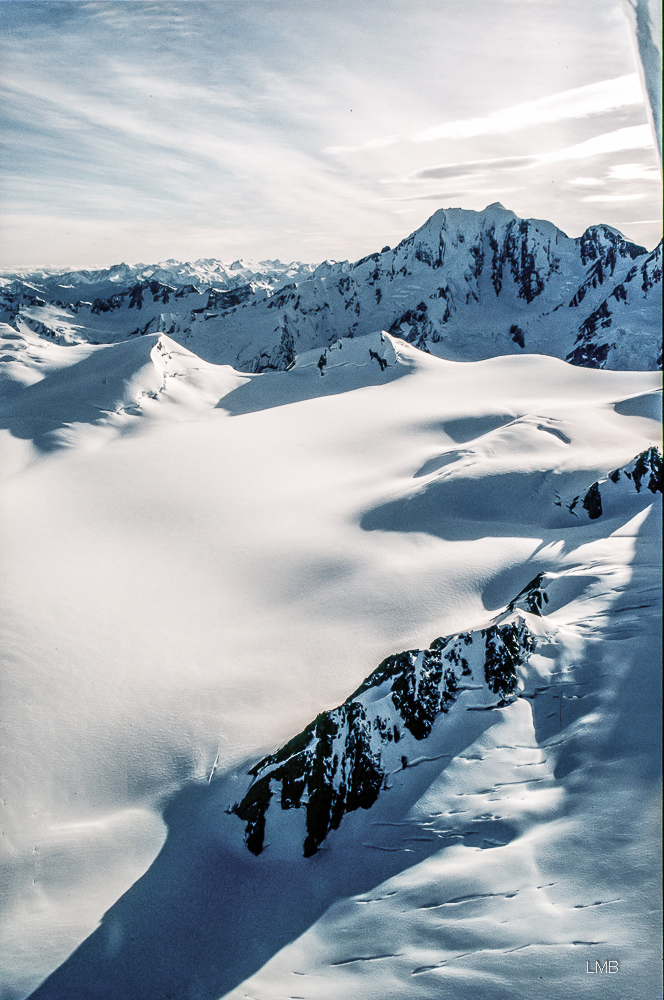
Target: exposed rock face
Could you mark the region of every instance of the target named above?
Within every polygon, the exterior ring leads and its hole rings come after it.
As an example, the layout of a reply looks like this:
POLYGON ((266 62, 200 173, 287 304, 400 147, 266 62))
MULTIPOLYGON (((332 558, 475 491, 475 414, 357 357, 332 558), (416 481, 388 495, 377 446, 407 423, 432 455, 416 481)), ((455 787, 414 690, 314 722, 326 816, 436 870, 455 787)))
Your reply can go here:
MULTIPOLYGON (((522 614, 500 617, 486 629, 435 639, 427 649, 406 651, 388 657, 341 706, 318 716, 310 725, 280 749, 257 763, 249 772, 253 779, 243 798, 229 809, 245 823, 245 842, 251 853, 260 854, 265 845, 266 823, 270 810, 304 809, 306 817, 302 852, 306 858, 314 854, 330 831, 338 828, 344 816, 360 808, 369 809, 387 787, 390 772, 409 766, 409 756, 415 744, 427 739, 446 713, 452 709, 469 681, 498 697, 482 707, 502 707, 514 699, 519 679, 518 668, 527 661, 536 643, 522 614)), ((545 598, 541 573, 507 609, 513 612, 517 600, 538 614, 545 598)))
MULTIPOLYGON (((445 724, 443 717, 451 711, 464 710, 457 703, 463 691, 483 689, 487 701, 482 705, 465 707, 487 709, 504 707, 517 697, 520 669, 526 665, 539 640, 528 625, 526 614, 541 617, 549 600, 545 585, 547 574, 539 572, 486 628, 435 639, 428 648, 409 650, 388 656, 342 705, 322 714, 283 747, 259 761, 249 772, 252 779, 243 797, 228 809, 245 823, 245 844, 257 856, 265 848, 266 826, 271 810, 304 810, 303 855, 313 856, 332 829, 336 830, 347 813, 372 807, 381 793, 389 791, 389 774, 410 766, 415 748, 445 724)), ((662 493, 662 456, 653 446, 567 502, 555 500, 576 516, 584 513, 591 521, 602 516, 617 494, 662 493)))
MULTIPOLYGON (((606 367, 611 354, 619 351, 626 355, 636 348, 639 329, 639 320, 647 326, 650 305, 654 306, 655 318, 661 318, 661 304, 655 306, 655 295, 661 296, 662 270, 662 245, 660 244, 651 254, 630 268, 623 281, 618 282, 609 294, 579 327, 574 348, 565 359, 575 364, 599 368, 606 367), (631 337, 636 342, 631 344, 624 342, 631 337)), ((655 352, 654 365, 661 368, 661 350, 654 341, 653 346, 655 352)), ((584 290, 583 285, 575 298, 584 290)), ((591 269, 596 272, 597 264, 591 269)))
POLYGON ((618 483, 623 476, 632 482, 637 493, 641 492, 643 485, 652 493, 663 493, 662 458, 658 448, 653 447, 638 455, 628 466, 615 470, 610 474, 609 479, 612 483, 618 483))
POLYGON ((601 495, 598 483, 593 483, 583 498, 582 503, 582 507, 587 511, 588 516, 591 520, 599 518, 603 512, 601 500, 601 495))
MULTIPOLYGON (((245 794, 228 809, 245 823, 245 844, 257 856, 266 847, 266 825, 276 810, 304 810, 302 849, 305 857, 313 856, 331 831, 337 829, 346 815, 358 809, 370 809, 382 793, 389 794, 389 776, 423 759, 417 748, 444 728, 446 714, 469 709, 489 710, 506 706, 518 696, 520 677, 539 641, 528 621, 528 616, 542 617, 549 600, 545 584, 548 575, 540 571, 485 629, 436 638, 428 648, 407 650, 387 657, 342 705, 321 715, 283 747, 259 761, 249 772, 251 780, 245 794), (482 705, 458 704, 462 693, 472 690, 482 705)), ((575 515, 594 520, 611 511, 615 498, 662 493, 662 456, 653 446, 567 502, 557 498, 555 503, 575 515)))
POLYGON ((19 315, 22 309, 34 307, 41 308, 46 304, 45 299, 38 294, 37 289, 27 283, 16 280, 8 280, 4 285, 0 285, 0 321, 15 327, 19 315))
POLYGON ((545 578, 545 574, 541 572, 522 589, 519 593, 507 606, 507 611, 513 611, 520 605, 530 613, 540 617, 545 604, 548 604, 548 597, 546 592, 543 587, 543 582, 545 578))
POLYGON ((628 464, 609 473, 606 478, 593 483, 585 493, 574 496, 571 500, 564 501, 559 498, 553 502, 558 506, 563 506, 576 516, 581 516, 577 511, 584 510, 590 520, 594 520, 602 516, 606 506, 616 498, 619 492, 630 494, 641 493, 646 490, 654 494, 663 492, 662 457, 658 448, 652 447, 637 456, 628 464))
POLYGON ((5 322, 57 329, 62 342, 86 339, 101 343, 164 331, 207 360, 252 372, 288 369, 296 355, 347 338, 385 330, 439 356, 463 361, 525 351, 552 355, 580 365, 618 369, 651 369, 661 362, 661 245, 650 254, 608 226, 594 226, 574 240, 546 221, 523 220, 496 204, 478 213, 459 209, 438 210, 423 226, 392 249, 387 247, 356 262, 324 263, 317 267, 263 263, 257 270, 240 261, 221 272, 219 262, 178 265, 172 262, 139 271, 121 265, 106 272, 82 272, 92 301, 73 298, 62 275, 56 285, 41 274, 3 282, 5 322), (208 286, 191 275, 210 275, 208 286), (106 288, 105 295, 90 292, 106 288))
MULTIPOLYGON (((266 303, 258 303, 251 318, 252 330, 273 337, 263 311, 276 310, 287 319, 298 353, 341 337, 354 337, 382 328, 422 349, 455 360, 475 360, 499 353, 530 351, 565 357, 580 365, 654 368, 659 352, 657 329, 661 294, 657 274, 656 257, 607 226, 592 227, 574 241, 548 223, 521 220, 496 204, 481 213, 453 210, 436 212, 426 224, 393 249, 367 256, 356 263, 322 264, 310 278, 283 289, 266 303), (623 302, 620 286, 643 268, 648 275, 643 299, 635 299, 630 285, 626 305, 621 305, 619 334, 609 342, 596 333, 601 320, 615 324, 612 307, 623 302), (599 309, 601 315, 597 323, 593 316, 599 309), (569 286, 577 289, 570 297, 569 286)), ((245 308, 225 318, 228 333, 249 321, 245 308)), ((247 362, 257 371, 263 370, 261 357, 247 362)))

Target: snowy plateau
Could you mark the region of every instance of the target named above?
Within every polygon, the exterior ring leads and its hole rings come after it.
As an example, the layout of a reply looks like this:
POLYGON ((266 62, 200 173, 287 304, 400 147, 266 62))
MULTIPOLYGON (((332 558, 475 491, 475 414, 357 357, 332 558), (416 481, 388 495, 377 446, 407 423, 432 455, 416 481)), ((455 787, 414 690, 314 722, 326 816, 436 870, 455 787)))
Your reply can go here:
POLYGON ((13 272, 0 276, 0 464, 3 694, 1 791, 4 906, 1 921, 1 1000, 542 1000, 654 1000, 661 995, 659 818, 661 723, 661 252, 634 245, 609 226, 592 226, 578 239, 492 204, 483 212, 440 210, 403 242, 354 263, 175 262, 91 270, 13 272))

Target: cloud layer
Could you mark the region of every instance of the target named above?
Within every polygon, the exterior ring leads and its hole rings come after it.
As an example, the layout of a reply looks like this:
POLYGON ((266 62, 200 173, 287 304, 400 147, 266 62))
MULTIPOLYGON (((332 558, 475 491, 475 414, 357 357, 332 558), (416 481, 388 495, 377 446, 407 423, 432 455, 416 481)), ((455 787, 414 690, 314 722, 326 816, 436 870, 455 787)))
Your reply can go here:
POLYGON ((329 5, 288 0, 145 3, 45 1, 0 4, 4 44, 1 105, 5 149, 1 165, 2 265, 90 263, 169 257, 243 256, 317 259, 359 255, 396 240, 423 221, 422 200, 478 209, 497 198, 522 215, 546 217, 574 233, 593 222, 606 220, 651 245, 659 235, 657 210, 657 180, 645 109, 621 0, 540 0, 446 1, 367 0, 329 5))

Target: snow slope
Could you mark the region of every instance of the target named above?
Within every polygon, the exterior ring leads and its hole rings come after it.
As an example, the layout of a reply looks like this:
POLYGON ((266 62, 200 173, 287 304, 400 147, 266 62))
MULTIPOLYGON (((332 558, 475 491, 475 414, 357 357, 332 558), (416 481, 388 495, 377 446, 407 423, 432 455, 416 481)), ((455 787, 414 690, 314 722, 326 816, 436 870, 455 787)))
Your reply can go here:
POLYGON ((313 349, 324 350, 340 338, 359 337, 382 328, 442 358, 470 362, 504 354, 548 354, 584 366, 624 370, 650 370, 661 366, 661 245, 650 253, 607 226, 593 226, 574 240, 546 221, 520 219, 497 203, 478 213, 459 209, 439 210, 421 227, 393 249, 387 247, 354 263, 324 263, 319 266, 237 262, 226 269, 214 261, 178 266, 172 261, 150 267, 121 265, 107 272, 81 272, 78 276, 8 275, 0 300, 3 319, 21 333, 29 330, 60 343, 108 343, 162 331, 210 362, 230 364, 247 372, 289 369, 296 356, 313 349))
POLYGON ((657 995, 653 914, 658 905, 655 812, 658 786, 659 574, 657 470, 659 375, 576 367, 556 358, 525 354, 473 362, 442 360, 388 334, 374 333, 302 353, 291 370, 246 374, 201 360, 163 334, 106 345, 60 346, 23 330, 9 347, 0 412, 5 692, 2 840, 8 889, 2 932, 2 998, 257 998, 550 997, 602 994, 617 1000, 657 995), (618 960, 621 973, 596 979, 585 970, 596 961, 618 960), (488 656, 499 633, 511 656, 488 656), (262 812, 263 842, 249 837, 262 812))

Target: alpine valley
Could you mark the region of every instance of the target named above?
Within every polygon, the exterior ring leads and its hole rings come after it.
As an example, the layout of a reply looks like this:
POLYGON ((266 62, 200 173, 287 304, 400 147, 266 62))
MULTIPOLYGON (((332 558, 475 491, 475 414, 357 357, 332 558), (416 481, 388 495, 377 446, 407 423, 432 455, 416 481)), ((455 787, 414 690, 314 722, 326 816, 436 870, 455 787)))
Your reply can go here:
POLYGON ((13 272, 0 280, 0 500, 2 507, 3 776, 0 794, 5 900, 1 937, 2 1000, 515 1000, 559 1000, 567 996, 638 1000, 658 994, 659 818, 661 721, 661 245, 651 252, 601 224, 572 239, 548 222, 525 220, 495 204, 483 211, 439 210, 411 236, 355 263, 177 262, 86 270, 13 272))

